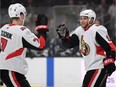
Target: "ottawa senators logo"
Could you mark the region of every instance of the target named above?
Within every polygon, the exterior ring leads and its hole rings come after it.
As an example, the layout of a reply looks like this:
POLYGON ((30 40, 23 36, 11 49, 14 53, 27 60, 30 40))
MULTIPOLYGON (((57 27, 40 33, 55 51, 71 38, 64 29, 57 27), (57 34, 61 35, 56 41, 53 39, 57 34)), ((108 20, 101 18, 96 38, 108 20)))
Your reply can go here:
POLYGON ((82 40, 81 43, 81 53, 85 56, 87 56, 90 52, 90 48, 88 44, 84 42, 86 41, 82 40))

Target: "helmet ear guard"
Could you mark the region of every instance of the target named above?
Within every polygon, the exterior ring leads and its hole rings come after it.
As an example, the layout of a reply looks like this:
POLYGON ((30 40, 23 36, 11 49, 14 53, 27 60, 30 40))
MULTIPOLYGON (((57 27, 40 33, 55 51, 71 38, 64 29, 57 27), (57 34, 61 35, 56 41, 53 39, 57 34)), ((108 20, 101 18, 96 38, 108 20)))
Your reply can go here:
POLYGON ((95 22, 96 18, 96 14, 93 10, 89 9, 88 10, 84 10, 80 12, 80 17, 83 16, 87 16, 89 19, 89 21, 90 23, 92 18, 93 20, 93 24, 95 22))
POLYGON ((90 20, 89 18, 89 24, 93 24, 94 23, 94 19, 93 16, 90 20))

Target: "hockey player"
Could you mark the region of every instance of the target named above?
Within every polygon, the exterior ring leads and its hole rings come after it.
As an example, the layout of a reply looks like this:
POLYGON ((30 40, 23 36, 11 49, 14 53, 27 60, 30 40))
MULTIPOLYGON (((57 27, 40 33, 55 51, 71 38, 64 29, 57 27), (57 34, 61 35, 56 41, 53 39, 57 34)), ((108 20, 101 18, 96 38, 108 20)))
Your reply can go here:
POLYGON ((69 35, 69 32, 67 28, 64 24, 59 25, 57 29, 57 32, 64 46, 68 48, 73 48, 79 45, 80 49, 80 51, 84 59, 85 63, 85 68, 87 72, 86 73, 83 82, 82 87, 106 87, 106 85, 107 73, 109 77, 115 70, 115 65, 114 60, 115 62, 115 56, 116 48, 110 39, 108 33, 107 34, 107 29, 103 26, 102 25, 98 26, 95 25, 96 15, 94 11, 90 9, 86 9, 88 10, 82 10, 84 11, 80 12, 80 26, 76 28, 76 29, 72 35, 69 35))
POLYGON ((24 24, 27 13, 25 7, 22 5, 18 3, 15 4, 11 4, 9 7, 8 12, 10 17, 12 21, 12 23, 11 24, 7 24, 3 26, 0 30, 0 40, 1 46, 0 61, 0 65, 1 79, 6 86, 9 87, 31 87, 29 83, 26 79, 25 75, 27 72, 27 67, 28 69, 27 63, 25 59, 26 52, 26 48, 29 48, 37 50, 41 50, 45 47, 46 43, 46 32, 48 32, 48 28, 47 24, 48 20, 46 16, 44 15, 38 15, 38 17, 36 22, 36 26, 35 30, 39 33, 38 34, 36 37, 27 27, 23 26, 24 24))

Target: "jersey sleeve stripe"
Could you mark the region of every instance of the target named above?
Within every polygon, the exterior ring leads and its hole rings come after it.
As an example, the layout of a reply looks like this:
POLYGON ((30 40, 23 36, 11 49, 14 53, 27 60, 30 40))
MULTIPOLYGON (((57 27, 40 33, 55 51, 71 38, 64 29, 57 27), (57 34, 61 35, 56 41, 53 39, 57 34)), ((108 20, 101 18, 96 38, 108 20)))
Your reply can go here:
POLYGON ((116 52, 116 47, 113 43, 109 43, 109 44, 111 48, 111 50, 116 52))

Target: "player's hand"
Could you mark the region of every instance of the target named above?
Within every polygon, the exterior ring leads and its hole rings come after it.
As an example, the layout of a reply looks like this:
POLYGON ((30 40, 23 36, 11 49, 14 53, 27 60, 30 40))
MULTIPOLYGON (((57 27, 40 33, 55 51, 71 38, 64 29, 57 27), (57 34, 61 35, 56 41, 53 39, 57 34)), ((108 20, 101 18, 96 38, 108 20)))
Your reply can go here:
POLYGON ((107 71, 109 76, 115 71, 116 67, 114 62, 114 58, 105 58, 103 61, 104 67, 107 71))
POLYGON ((44 32, 48 32, 49 31, 48 28, 48 24, 47 26, 48 20, 47 16, 46 16, 43 14, 38 14, 37 19, 35 25, 36 23, 36 29, 35 27, 36 31, 41 32, 41 31, 44 32))
POLYGON ((58 26, 56 30, 56 31, 58 34, 60 39, 64 39, 68 37, 69 37, 69 31, 67 27, 63 24, 62 24, 58 26))

